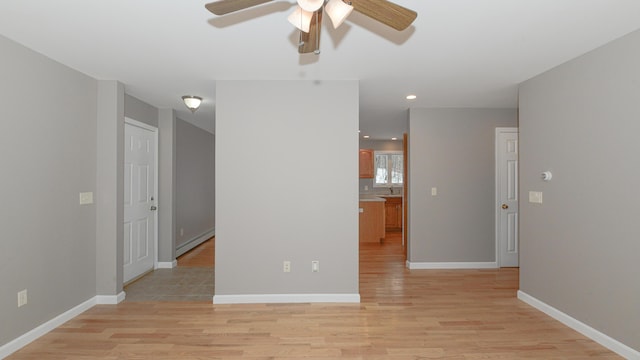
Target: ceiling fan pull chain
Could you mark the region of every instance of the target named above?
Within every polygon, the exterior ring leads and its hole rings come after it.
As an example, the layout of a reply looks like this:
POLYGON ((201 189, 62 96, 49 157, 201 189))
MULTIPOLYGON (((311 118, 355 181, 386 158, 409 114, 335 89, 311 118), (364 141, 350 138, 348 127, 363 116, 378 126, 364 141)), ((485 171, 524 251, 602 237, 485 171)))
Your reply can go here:
POLYGON ((322 10, 318 10, 315 15, 316 25, 315 29, 316 33, 316 42, 315 47, 314 54, 318 55, 320 54, 319 43, 319 24, 318 26, 319 18, 319 11, 321 11, 322 10))

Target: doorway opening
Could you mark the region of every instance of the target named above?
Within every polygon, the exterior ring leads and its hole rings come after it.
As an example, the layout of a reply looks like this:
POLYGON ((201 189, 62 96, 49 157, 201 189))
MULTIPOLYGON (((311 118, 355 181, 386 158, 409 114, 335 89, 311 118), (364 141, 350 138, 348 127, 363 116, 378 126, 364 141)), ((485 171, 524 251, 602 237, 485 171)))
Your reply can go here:
POLYGON ((211 303, 214 295, 214 270, 215 248, 215 237, 212 237, 177 258, 177 266, 170 269, 157 269, 126 285, 124 289, 126 293, 126 301, 136 302, 147 301, 167 301, 204 302, 211 303))
POLYGON ((498 267, 519 267, 519 260, 518 217, 519 213, 518 164, 519 159, 518 148, 518 128, 496 128, 495 137, 495 156, 496 168, 495 183, 496 188, 495 195, 496 213, 495 217, 496 251, 496 261, 498 267))
POLYGON ((123 259, 123 275, 125 283, 141 276, 157 267, 157 232, 158 170, 157 154, 158 144, 158 129, 126 117, 124 129, 124 218, 123 228, 124 232, 123 259))

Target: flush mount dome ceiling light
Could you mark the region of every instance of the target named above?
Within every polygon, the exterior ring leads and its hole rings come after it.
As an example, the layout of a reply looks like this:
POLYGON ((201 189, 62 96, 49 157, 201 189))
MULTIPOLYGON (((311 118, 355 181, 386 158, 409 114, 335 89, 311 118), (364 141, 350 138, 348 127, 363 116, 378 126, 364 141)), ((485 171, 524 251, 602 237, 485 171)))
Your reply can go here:
MULTIPOLYGON (((400 31, 404 30, 410 26, 417 16, 415 11, 408 9, 387 0, 297 0, 296 9, 286 19, 300 30, 298 49, 299 54, 310 53, 320 54, 319 43, 323 13, 328 14, 335 29, 341 25, 353 10, 400 31)), ((205 5, 206 9, 216 15, 224 15, 274 1, 276 0, 219 0, 205 5)))
POLYGON ((183 96, 182 97, 183 101, 186 107, 193 113, 198 109, 201 104, 202 100, 202 98, 197 96, 187 95, 183 96))

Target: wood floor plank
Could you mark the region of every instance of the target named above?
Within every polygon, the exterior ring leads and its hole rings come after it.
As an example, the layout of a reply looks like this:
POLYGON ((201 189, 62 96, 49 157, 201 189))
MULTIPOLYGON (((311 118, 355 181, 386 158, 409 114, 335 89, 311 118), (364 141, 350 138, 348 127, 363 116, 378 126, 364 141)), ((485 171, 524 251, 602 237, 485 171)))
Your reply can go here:
MULTIPOLYGON (((517 299, 518 269, 478 270, 406 270, 400 235, 390 234, 382 244, 363 244, 360 250, 360 304, 256 304, 214 305, 209 302, 127 302, 117 305, 100 305, 92 308, 12 355, 7 359, 160 359, 308 359, 454 359, 465 360, 500 359, 620 359, 615 354, 517 299)), ((191 264, 212 263, 213 250, 206 250, 190 257, 191 264)))
POLYGON ((212 237, 188 252, 178 257, 177 261, 179 267, 203 267, 212 268, 214 267, 215 251, 215 237, 212 237))

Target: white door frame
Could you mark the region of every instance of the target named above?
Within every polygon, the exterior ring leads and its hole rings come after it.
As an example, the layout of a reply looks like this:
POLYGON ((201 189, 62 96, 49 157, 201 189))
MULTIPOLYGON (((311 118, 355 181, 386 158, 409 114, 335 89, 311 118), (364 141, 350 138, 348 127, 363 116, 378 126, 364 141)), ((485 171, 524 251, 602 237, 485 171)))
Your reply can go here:
MULTIPOLYGON (((154 173, 154 194, 153 194, 156 204, 160 204, 158 197, 158 173, 159 155, 158 142, 159 144, 158 128, 136 120, 126 117, 125 118, 125 124, 131 125, 153 132, 153 139, 155 148, 154 173)), ((159 227, 158 220, 158 211, 153 211, 154 223, 154 237, 153 241, 154 245, 154 253, 153 257, 154 263, 154 270, 158 268, 158 231, 159 227)), ((123 254, 122 253, 118 255, 122 258, 123 254)))
POLYGON ((495 152, 495 253, 496 265, 499 269, 502 265, 502 262, 500 254, 500 240, 501 214, 502 210, 501 206, 502 204, 500 184, 500 163, 501 158, 499 154, 500 143, 499 142, 499 135, 502 133, 519 133, 519 127, 497 127, 495 130, 495 146, 494 144, 495 152))

